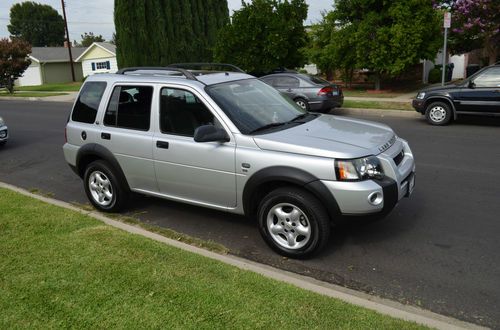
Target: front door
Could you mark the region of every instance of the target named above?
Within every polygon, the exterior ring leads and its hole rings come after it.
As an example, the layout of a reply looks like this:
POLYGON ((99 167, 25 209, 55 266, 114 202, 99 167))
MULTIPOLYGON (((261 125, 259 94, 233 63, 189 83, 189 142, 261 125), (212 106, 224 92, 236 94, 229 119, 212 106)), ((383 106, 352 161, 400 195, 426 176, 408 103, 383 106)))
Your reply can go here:
POLYGON ((472 79, 472 82, 469 87, 464 87, 460 93, 460 104, 457 108, 458 111, 478 112, 500 113, 500 66, 495 66, 485 70, 472 79))
POLYGON ((207 142, 203 143, 195 142, 193 138, 195 129, 203 125, 213 125, 224 128, 216 117, 194 92, 179 88, 163 87, 160 92, 159 123, 159 130, 154 137, 154 154, 156 175, 160 193, 181 200, 219 207, 236 207, 235 146, 234 140, 225 143, 215 142, 207 142))

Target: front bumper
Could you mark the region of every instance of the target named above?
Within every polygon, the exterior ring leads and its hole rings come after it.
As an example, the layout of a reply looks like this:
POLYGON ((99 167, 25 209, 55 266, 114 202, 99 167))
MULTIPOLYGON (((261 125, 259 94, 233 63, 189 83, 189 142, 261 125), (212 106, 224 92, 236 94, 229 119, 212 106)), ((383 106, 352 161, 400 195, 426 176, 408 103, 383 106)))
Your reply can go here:
POLYGON ((7 126, 1 126, 0 129, 0 142, 2 142, 7 141, 9 137, 9 133, 8 128, 7 126))
POLYGON ((424 106, 425 104, 425 100, 421 99, 413 99, 412 102, 412 107, 418 112, 422 114, 426 113, 425 112, 425 108, 424 106))
POLYGON ((385 214, 389 213, 403 197, 408 197, 412 194, 415 184, 415 165, 413 155, 406 141, 399 139, 394 145, 382 154, 378 156, 384 169, 385 177, 380 180, 369 180, 352 182, 338 181, 322 181, 335 199, 342 215, 367 215, 380 213, 385 214), (398 159, 397 157, 401 152, 404 153, 404 157, 398 159))

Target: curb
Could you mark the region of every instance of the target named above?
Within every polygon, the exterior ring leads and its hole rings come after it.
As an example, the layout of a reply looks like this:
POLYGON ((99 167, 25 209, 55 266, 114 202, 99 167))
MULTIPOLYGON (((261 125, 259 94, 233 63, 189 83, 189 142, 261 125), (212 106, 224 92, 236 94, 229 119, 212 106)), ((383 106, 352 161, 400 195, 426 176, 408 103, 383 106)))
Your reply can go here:
POLYGON ((334 115, 350 115, 348 114, 357 115, 371 115, 383 117, 388 116, 393 116, 415 118, 420 118, 421 114, 415 111, 407 110, 397 110, 381 109, 359 108, 340 108, 332 110, 330 113, 334 115))
POLYGON ((359 306, 396 318, 418 323, 430 327, 440 329, 488 329, 477 325, 455 319, 422 309, 412 306, 404 305, 400 303, 370 295, 350 289, 324 282, 305 276, 278 269, 270 266, 261 264, 231 255, 223 255, 174 240, 138 227, 111 219, 95 211, 86 211, 65 202, 31 193, 24 189, 8 184, 0 182, 0 187, 11 190, 47 203, 81 213, 101 221, 106 224, 133 234, 139 235, 190 252, 210 258, 241 269, 257 273, 271 279, 290 284, 303 289, 359 306))

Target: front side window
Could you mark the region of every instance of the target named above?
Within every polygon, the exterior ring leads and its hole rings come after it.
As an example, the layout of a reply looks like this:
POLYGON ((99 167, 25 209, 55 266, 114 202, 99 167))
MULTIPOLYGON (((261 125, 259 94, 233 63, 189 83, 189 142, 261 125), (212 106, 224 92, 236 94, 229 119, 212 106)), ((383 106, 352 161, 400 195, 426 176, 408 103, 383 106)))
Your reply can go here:
POLYGON ((114 89, 104 117, 104 125, 130 129, 147 131, 150 127, 151 104, 153 92, 153 87, 149 86, 116 86, 114 89))
POLYGON ((193 137, 195 129, 204 125, 213 125, 220 128, 222 127, 207 107, 202 103, 200 99, 190 92, 185 90, 173 88, 162 88, 160 99, 160 131, 165 134, 169 134, 193 137))
POLYGON ((475 87, 500 87, 500 67, 493 67, 484 71, 477 76, 474 80, 475 87))
POLYGON ((221 108, 243 134, 252 134, 258 130, 270 126, 277 126, 283 123, 282 127, 290 127, 283 125, 297 118, 298 116, 305 115, 306 111, 300 108, 290 99, 280 94, 280 92, 261 81, 256 79, 248 79, 244 80, 223 83, 206 87, 207 92, 221 108))
POLYGON ((94 123, 99 106, 103 95, 106 88, 106 82, 86 82, 84 85, 76 102, 72 114, 72 120, 77 122, 88 123, 94 123))

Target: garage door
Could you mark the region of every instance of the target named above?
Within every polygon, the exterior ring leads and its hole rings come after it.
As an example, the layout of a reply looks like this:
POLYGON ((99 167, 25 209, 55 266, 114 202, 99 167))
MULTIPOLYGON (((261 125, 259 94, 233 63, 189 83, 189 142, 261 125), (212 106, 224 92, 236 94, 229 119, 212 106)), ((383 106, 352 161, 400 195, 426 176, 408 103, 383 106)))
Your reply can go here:
POLYGON ((37 66, 35 67, 31 66, 27 68, 22 77, 18 78, 16 85, 23 86, 29 86, 40 85, 42 84, 40 72, 39 67, 37 66))

